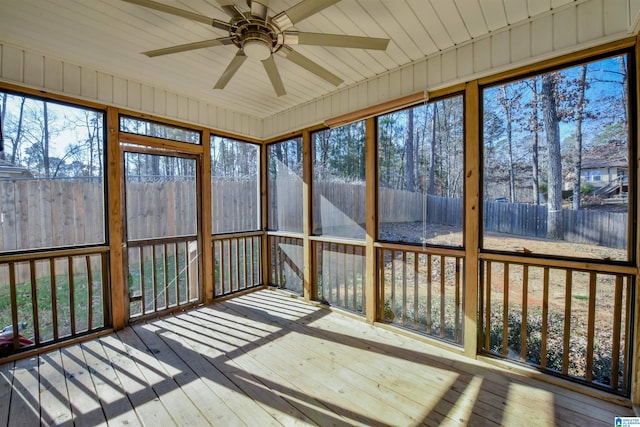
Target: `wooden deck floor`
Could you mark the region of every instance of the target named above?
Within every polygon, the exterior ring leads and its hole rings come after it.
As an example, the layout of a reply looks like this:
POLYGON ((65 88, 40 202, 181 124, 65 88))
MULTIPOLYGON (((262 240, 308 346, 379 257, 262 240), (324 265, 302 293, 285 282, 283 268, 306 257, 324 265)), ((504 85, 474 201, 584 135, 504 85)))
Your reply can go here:
POLYGON ((523 377, 505 370, 466 359, 423 342, 316 307, 266 289, 228 301, 127 328, 107 336, 28 359, 0 366, 0 425, 151 425, 158 427, 169 425, 265 426, 272 425, 382 425, 403 426, 426 425, 589 425, 613 425, 614 416, 633 416, 632 410, 523 377))

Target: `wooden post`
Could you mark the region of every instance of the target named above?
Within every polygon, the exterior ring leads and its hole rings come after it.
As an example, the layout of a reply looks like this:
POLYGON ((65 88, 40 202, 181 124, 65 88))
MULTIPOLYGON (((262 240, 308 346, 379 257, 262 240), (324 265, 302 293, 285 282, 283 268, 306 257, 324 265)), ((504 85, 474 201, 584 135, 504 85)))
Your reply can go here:
POLYGON ((268 150, 268 145, 264 144, 260 147, 260 178, 261 215, 261 229, 264 233, 262 237, 261 257, 262 269, 262 285, 269 285, 271 276, 270 267, 270 257, 268 239, 266 232, 268 228, 268 212, 269 208, 267 194, 268 181, 269 177, 268 162, 268 158, 267 154, 268 150))
POLYGON ((365 251, 365 296, 366 302, 365 309, 367 322, 374 323, 378 317, 377 309, 378 305, 378 295, 376 290, 377 282, 377 256, 374 244, 377 238, 377 167, 376 117, 366 118, 365 158, 366 190, 365 227, 366 225, 365 251))
POLYGON ((118 109, 111 107, 107 107, 107 148, 106 152, 107 156, 108 172, 107 184, 108 192, 108 215, 109 231, 111 300, 112 321, 114 330, 123 329, 128 322, 129 313, 128 282, 124 266, 124 255, 125 249, 124 225, 125 217, 122 203, 123 197, 123 176, 124 171, 122 155, 119 142, 119 122, 118 109))
POLYGON ((201 185, 197 186, 201 190, 201 194, 196 198, 202 202, 201 209, 201 223, 200 228, 202 237, 200 242, 201 250, 200 255, 202 270, 201 277, 202 282, 200 287, 204 292, 203 299, 205 303, 210 303, 213 299, 214 294, 213 283, 213 255, 211 235, 212 235, 212 210, 211 187, 211 162, 210 139, 210 130, 204 129, 202 133, 202 141, 203 153, 201 157, 201 185))
MULTIPOLYGON (((640 293, 637 288, 640 281, 640 270, 636 272, 635 288, 633 306, 634 313, 633 318, 634 320, 632 341, 634 345, 628 353, 628 359, 627 363, 631 362, 632 371, 630 384, 631 398, 632 404, 636 407, 640 406, 640 293)), ((630 128, 636 133, 636 146, 630 151, 636 157, 635 184, 635 196, 636 204, 630 203, 631 209, 638 209, 637 204, 640 199, 640 163, 639 150, 637 146, 637 141, 640 141, 640 110, 636 108, 635 117, 630 120, 630 128)), ((637 217, 637 211, 629 211, 629 237, 636 236, 635 263, 636 268, 640 265, 640 239, 638 235, 640 231, 639 222, 631 220, 637 217), (631 230, 632 224, 636 226, 636 230, 631 230)), ((640 76, 640 35, 638 35, 636 40, 635 51, 636 64, 635 77, 640 76)), ((636 103, 640 104, 639 90, 635 90, 630 93, 636 95, 636 103)), ((636 409, 636 414, 638 414, 639 409, 636 409)), ((630 237, 629 242, 634 241, 630 237)), ((633 86, 630 80, 630 87, 633 86)), ((628 286, 632 286, 629 282, 628 286)))
POLYGON ((313 171, 311 134, 309 130, 305 130, 302 134, 303 174, 302 200, 303 212, 303 294, 305 300, 311 300, 316 299, 317 295, 316 281, 313 275, 314 270, 312 267, 312 242, 309 240, 312 233, 312 183, 313 171))
POLYGON ((480 211, 481 207, 480 194, 480 143, 479 90, 477 81, 473 81, 466 84, 465 97, 465 179, 464 208, 465 212, 464 229, 464 243, 465 251, 464 276, 464 352, 469 357, 475 358, 477 354, 478 340, 478 306, 479 284, 479 251, 480 211))

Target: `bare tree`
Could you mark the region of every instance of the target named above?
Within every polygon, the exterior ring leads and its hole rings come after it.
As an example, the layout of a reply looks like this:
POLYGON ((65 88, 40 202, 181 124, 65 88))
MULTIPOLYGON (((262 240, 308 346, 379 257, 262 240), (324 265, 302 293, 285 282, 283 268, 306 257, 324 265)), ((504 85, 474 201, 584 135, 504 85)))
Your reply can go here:
POLYGON ((414 108, 407 109, 407 123, 405 140, 406 162, 407 166, 405 179, 406 183, 406 189, 411 192, 415 191, 415 187, 414 183, 415 179, 414 148, 414 141, 415 137, 414 132, 414 108))
POLYGON ((437 125, 438 107, 438 103, 432 103, 432 132, 430 142, 430 152, 431 156, 429 168, 429 180, 428 189, 427 193, 432 195, 436 194, 435 185, 436 156, 436 141, 437 131, 436 133, 437 125))
POLYGON ((576 110, 575 133, 575 159, 574 166, 573 197, 572 208, 575 210, 579 210, 581 205, 580 201, 581 191, 581 171, 582 167, 583 123, 585 104, 586 103, 585 96, 587 69, 587 64, 580 66, 580 75, 577 81, 578 88, 578 92, 576 110))
POLYGON ((558 78, 557 73, 548 73, 542 75, 541 82, 541 88, 542 108, 547 140, 548 169, 547 174, 548 181, 547 228, 547 237, 555 239, 562 239, 564 234, 563 225, 562 202, 562 170, 561 157, 560 134, 559 126, 560 120, 556 105, 557 83, 558 78))
POLYGON ((508 91, 508 87, 514 87, 511 85, 503 85, 501 88, 501 95, 498 99, 505 115, 508 154, 509 174, 509 186, 510 200, 515 203, 516 199, 515 172, 513 130, 514 110, 519 107, 518 102, 519 94, 508 91))

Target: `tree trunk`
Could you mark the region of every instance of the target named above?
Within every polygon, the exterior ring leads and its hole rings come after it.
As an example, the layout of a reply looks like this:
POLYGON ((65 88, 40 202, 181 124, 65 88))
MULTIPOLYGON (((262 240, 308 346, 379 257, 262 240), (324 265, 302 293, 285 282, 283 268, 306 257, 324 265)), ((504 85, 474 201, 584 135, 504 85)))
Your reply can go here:
POLYGON ((549 73, 542 76, 542 86, 541 91, 543 115, 547 139, 548 165, 548 199, 547 208, 548 212, 547 225, 547 237, 555 239, 563 239, 562 194, 562 175, 559 122, 560 122, 556 106, 556 73, 549 73))
POLYGON ((540 202, 539 197, 540 192, 539 185, 540 181, 539 172, 539 131, 540 125, 538 116, 539 112, 538 107, 538 100, 537 79, 533 79, 532 94, 532 106, 533 110, 532 125, 533 136, 532 159, 532 172, 533 200, 535 205, 539 205, 540 202))
POLYGON ((43 144, 43 161, 45 176, 50 178, 50 170, 49 147, 50 140, 49 133, 49 123, 48 108, 48 104, 45 100, 43 103, 43 120, 44 132, 42 144, 43 144))
POLYGON ((516 202, 515 179, 513 148, 512 115, 512 106, 507 94, 506 85, 502 86, 503 95, 502 104, 506 120, 506 127, 509 162, 509 182, 510 202, 516 202))
POLYGON ((2 106, 0 108, 0 160, 5 160, 4 139, 4 135, 3 130, 5 119, 6 114, 7 94, 3 94, 2 106))
POLYGON ((432 126, 431 145, 431 154, 429 169, 429 180, 428 189, 427 193, 431 195, 435 194, 435 172, 436 164, 435 166, 436 152, 436 138, 437 114, 437 103, 434 103, 433 106, 432 126))
POLYGON ((12 151, 10 161, 12 164, 16 164, 16 160, 19 152, 19 147, 21 142, 22 134, 23 123, 24 113, 24 108, 26 97, 22 97, 20 105, 18 122, 18 126, 16 132, 16 136, 13 143, 12 151))
POLYGON ((623 77, 622 84, 622 97, 624 112, 624 120, 626 127, 625 131, 628 128, 629 120, 629 116, 628 93, 629 95, 628 86, 628 75, 626 63, 624 54, 619 57, 620 71, 623 77))
POLYGON ((572 210, 579 210, 581 205, 580 195, 581 179, 582 142, 583 137, 582 132, 583 115, 585 103, 585 91, 586 81, 587 65, 582 65, 581 68, 580 77, 578 81, 578 97, 576 109, 577 111, 575 137, 575 151, 574 174, 573 195, 572 210))
POLYGON ((415 187, 414 182, 415 182, 414 159, 414 120, 413 109, 407 109, 407 124, 405 140, 406 163, 407 165, 405 176, 406 190, 411 192, 415 191, 415 187))

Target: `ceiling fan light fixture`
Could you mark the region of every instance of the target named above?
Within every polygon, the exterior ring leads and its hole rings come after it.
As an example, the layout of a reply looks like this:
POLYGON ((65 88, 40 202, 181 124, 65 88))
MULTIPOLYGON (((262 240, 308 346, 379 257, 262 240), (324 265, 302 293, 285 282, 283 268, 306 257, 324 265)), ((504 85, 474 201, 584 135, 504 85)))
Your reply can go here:
POLYGON ((244 41, 243 45, 243 50, 246 56, 250 58, 255 59, 262 61, 268 59, 271 55, 271 49, 268 43, 261 39, 249 39, 244 41))

